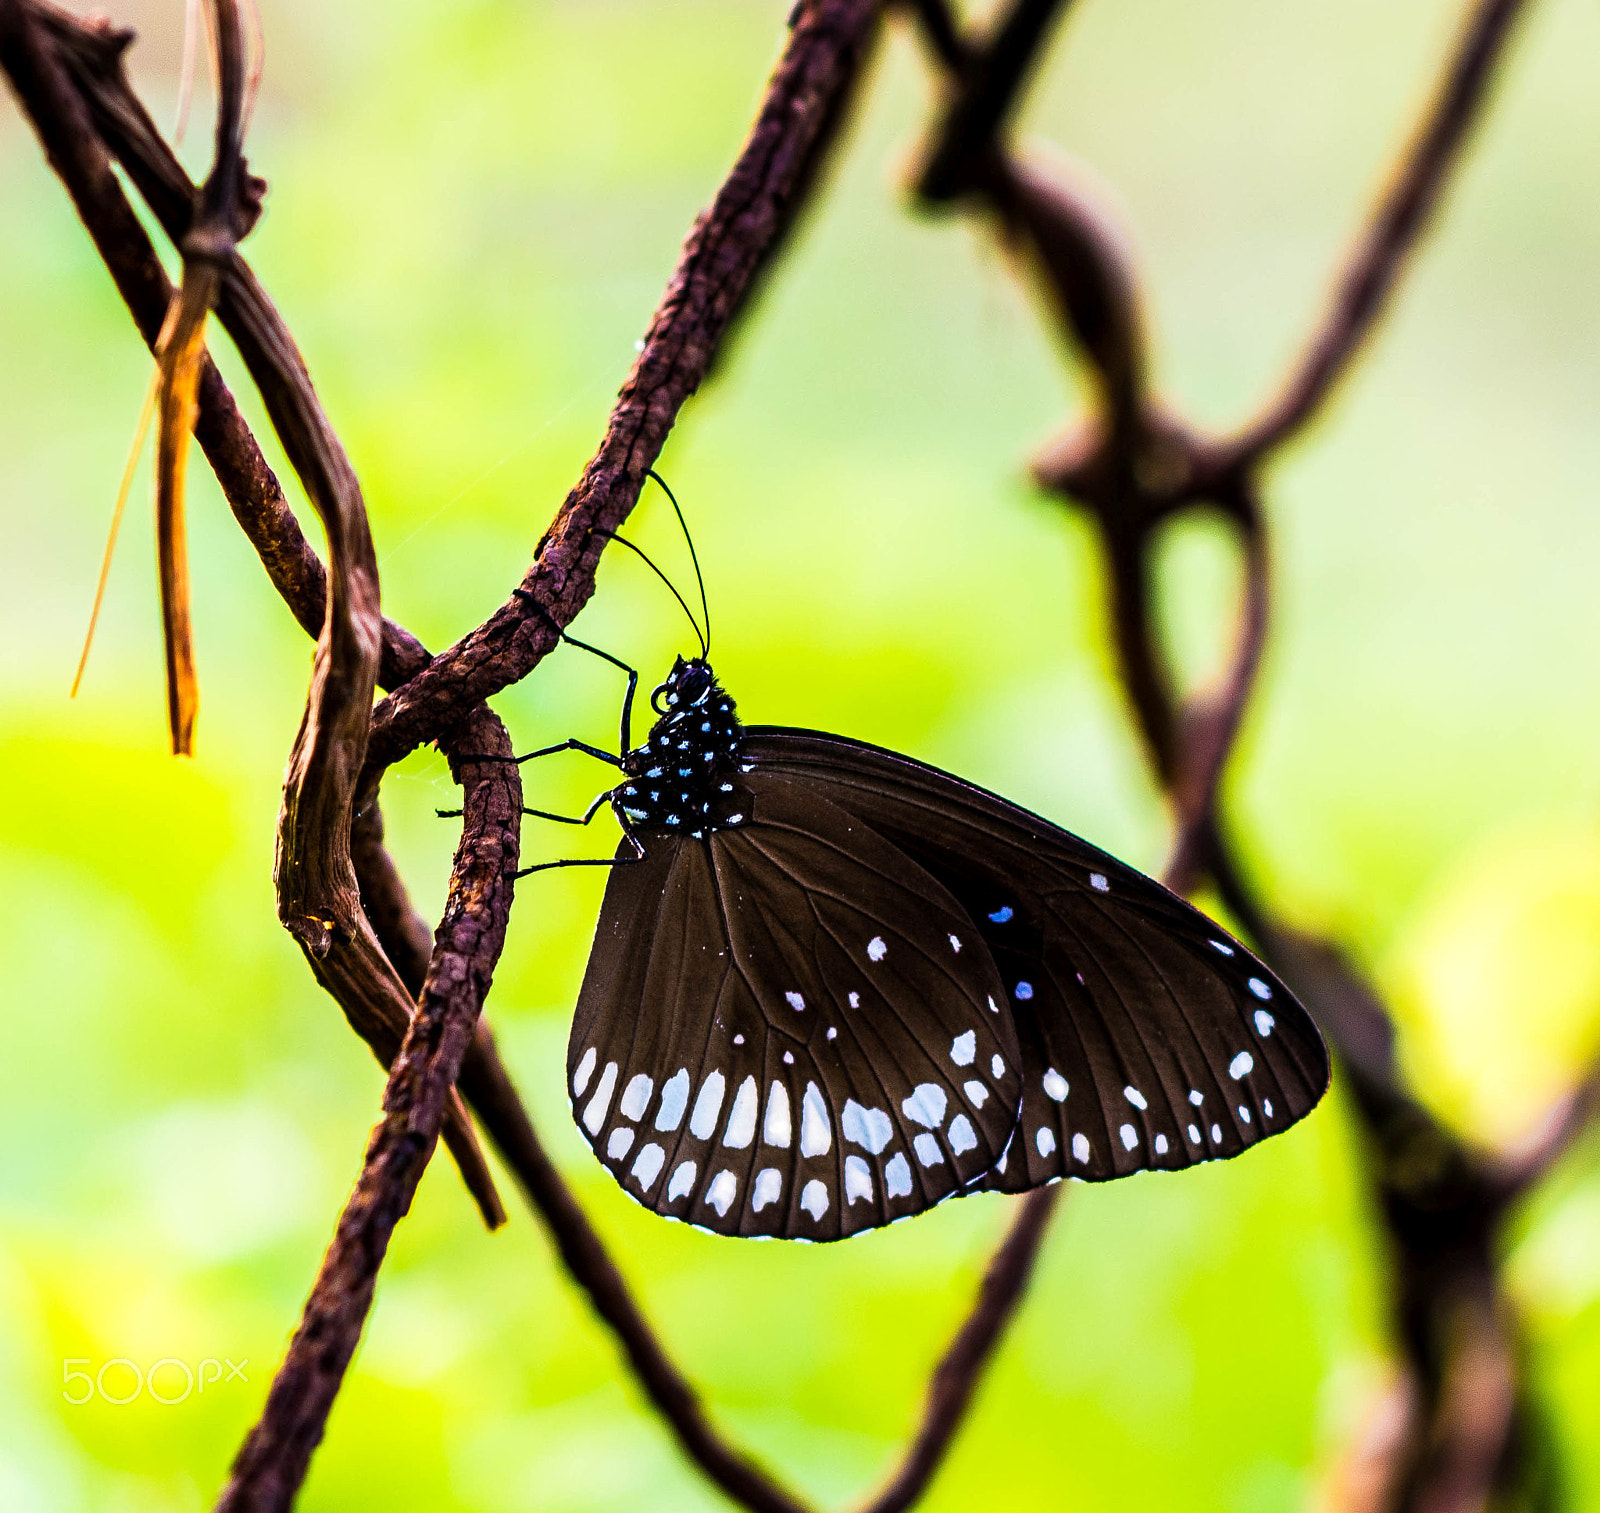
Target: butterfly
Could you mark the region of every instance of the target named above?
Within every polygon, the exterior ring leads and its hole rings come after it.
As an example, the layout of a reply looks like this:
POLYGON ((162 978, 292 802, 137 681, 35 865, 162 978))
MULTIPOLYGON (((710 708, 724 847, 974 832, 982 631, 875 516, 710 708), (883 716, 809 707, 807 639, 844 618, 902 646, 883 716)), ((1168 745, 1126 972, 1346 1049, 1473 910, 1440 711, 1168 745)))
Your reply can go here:
POLYGON ((1024 1190, 1072 1177, 1092 1182, 1234 1156, 1305 1117, 1328 1087, 1329 1062, 1318 1028, 1278 978, 1233 937, 1173 892, 1055 824, 942 770, 862 742, 809 730, 744 725, 712 669, 704 636, 700 656, 679 659, 651 699, 657 717, 641 745, 630 744, 633 670, 622 712, 620 758, 573 740, 530 755, 576 748, 620 765, 621 777, 576 824, 608 806, 624 830, 614 859, 542 863, 612 867, 572 1025, 566 1067, 573 1116, 584 1138, 627 1195, 659 1215, 728 1235, 830 1242, 911 1217, 958 1193, 1024 1190))

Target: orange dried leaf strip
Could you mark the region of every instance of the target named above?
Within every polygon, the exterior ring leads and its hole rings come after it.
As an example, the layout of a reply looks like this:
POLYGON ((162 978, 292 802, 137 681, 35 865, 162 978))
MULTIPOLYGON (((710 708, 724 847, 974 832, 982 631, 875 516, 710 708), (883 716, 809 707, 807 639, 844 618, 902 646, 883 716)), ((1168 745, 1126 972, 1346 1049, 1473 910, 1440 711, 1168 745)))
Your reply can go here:
POLYGON ((157 544, 166 662, 169 723, 174 754, 191 756, 199 696, 193 652, 185 515, 185 483, 189 442, 195 419, 205 322, 216 283, 216 271, 203 263, 187 269, 161 353, 158 374, 158 422, 156 490, 157 544))

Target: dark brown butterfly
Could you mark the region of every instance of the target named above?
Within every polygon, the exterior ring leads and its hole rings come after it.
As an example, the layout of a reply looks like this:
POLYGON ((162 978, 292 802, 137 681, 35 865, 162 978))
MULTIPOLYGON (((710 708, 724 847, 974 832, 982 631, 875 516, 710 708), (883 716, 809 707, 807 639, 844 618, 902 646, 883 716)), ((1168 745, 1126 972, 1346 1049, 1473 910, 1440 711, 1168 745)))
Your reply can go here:
POLYGON ((579 822, 609 804, 625 831, 614 860, 543 864, 612 866, 570 1036, 567 1072, 574 1116, 585 1138, 627 1194, 656 1213, 729 1235, 831 1241, 914 1215, 953 1195, 983 1189, 1021 1191, 1068 1177, 1097 1181, 1233 1156, 1304 1118, 1327 1089, 1330 1063, 1315 1024, 1278 979, 1229 934, 1164 887, 1066 831, 978 787, 904 756, 831 734, 744 725, 701 656, 678 661, 651 701, 659 716, 643 744, 629 749, 633 672, 623 710, 620 759, 573 740, 540 753, 577 747, 621 766, 623 777, 579 822))

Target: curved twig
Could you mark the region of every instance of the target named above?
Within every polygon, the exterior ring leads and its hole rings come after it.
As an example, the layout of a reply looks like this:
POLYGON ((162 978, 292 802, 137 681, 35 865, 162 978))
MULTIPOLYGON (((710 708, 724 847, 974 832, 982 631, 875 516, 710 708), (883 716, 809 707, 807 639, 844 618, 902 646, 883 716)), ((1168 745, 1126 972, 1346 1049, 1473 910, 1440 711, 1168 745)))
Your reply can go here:
POLYGON ((1383 312, 1388 299, 1403 272, 1408 255, 1423 233, 1482 108, 1513 24, 1524 8, 1524 0, 1478 0, 1417 136, 1402 157, 1398 172, 1336 281, 1332 301, 1292 375, 1264 412, 1225 447, 1232 468, 1249 467, 1303 428, 1322 405, 1383 312))
POLYGON ((510 757, 511 745, 502 723, 484 707, 463 723, 449 741, 453 767, 464 789, 465 816, 445 910, 417 1008, 391 1069, 384 1097, 385 1118, 373 1131, 355 1191, 348 1201, 289 1349, 275 1377, 262 1416, 240 1451, 217 1508, 234 1513, 275 1513, 292 1505, 371 1307, 375 1281, 394 1228, 409 1207, 450 1105, 452 1093, 504 941, 518 859, 521 789, 519 769, 510 760, 475 761, 461 755, 510 757))

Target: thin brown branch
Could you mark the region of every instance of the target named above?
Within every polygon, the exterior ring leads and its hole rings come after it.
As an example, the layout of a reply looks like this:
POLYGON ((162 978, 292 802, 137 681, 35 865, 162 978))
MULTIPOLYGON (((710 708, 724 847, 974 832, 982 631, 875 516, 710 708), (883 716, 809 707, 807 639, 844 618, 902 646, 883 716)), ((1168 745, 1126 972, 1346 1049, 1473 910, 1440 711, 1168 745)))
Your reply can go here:
MULTIPOLYGON (((352 1023, 369 1022, 368 1040, 409 1035, 412 1002, 365 916, 351 856, 351 829, 383 641, 376 556, 359 481, 314 391, 295 344, 265 296, 242 309, 255 319, 252 372, 276 431, 327 531, 330 591, 303 719, 290 756, 279 819, 274 874, 279 918, 352 1023)), ((453 1067, 444 1112, 447 1143, 491 1228, 506 1218, 469 1120, 453 1088, 453 1067)))
POLYGON ((914 18, 929 48, 946 70, 955 76, 964 73, 974 62, 974 53, 962 36, 958 20, 945 0, 900 0, 900 7, 914 18))
POLYGON ((969 1406, 983 1372, 1025 1292, 1059 1195, 1057 1186, 1034 1191, 1024 1201, 1008 1235, 991 1260, 976 1304, 933 1373, 920 1426, 897 1472, 874 1498, 864 1505, 861 1513, 901 1513, 920 1499, 945 1456, 969 1406))
MULTIPOLYGON (((1479 113, 1520 0, 1480 0, 1423 128, 1336 287, 1328 315, 1282 395, 1241 439, 1210 446, 1153 407, 1142 393, 1133 270, 1115 238, 1101 234, 1091 206, 1007 161, 989 133, 940 143, 919 187, 987 202, 1032 251, 1060 325, 1100 378, 1097 410, 1086 426, 1035 464, 1041 482, 1089 507, 1104 540, 1115 636, 1125 687, 1180 825, 1170 881, 1186 887, 1210 872, 1227 902, 1338 1048, 1365 1128, 1369 1172, 1392 1250, 1394 1331, 1405 1361, 1411 1410, 1380 1471, 1376 1503, 1388 1513, 1437 1513, 1486 1507, 1496 1494, 1529 1482, 1529 1396, 1522 1384, 1521 1332, 1498 1279, 1497 1239, 1510 1198, 1565 1149, 1600 1100, 1600 1074, 1577 1090, 1518 1172, 1497 1168, 1451 1135, 1404 1086, 1393 1055, 1394 1029, 1385 1008, 1334 949, 1278 928, 1246 888, 1223 840, 1217 809, 1218 783, 1253 683, 1267 628, 1269 575, 1254 471, 1268 452, 1307 422, 1326 398, 1382 312, 1479 113), (1150 579, 1154 528, 1170 513, 1207 504, 1219 505, 1240 527, 1247 567, 1241 634, 1232 669, 1217 697, 1182 704, 1160 650, 1150 579)), ((969 94, 982 65, 958 71, 969 94)), ((960 120, 960 95, 946 120, 960 120)))
POLYGON ((375 1281, 395 1226, 408 1210, 450 1104, 450 1097, 503 944, 518 858, 522 785, 504 726, 485 707, 466 721, 447 743, 465 793, 463 834, 452 873, 450 892, 420 1000, 389 1076, 384 1099, 385 1117, 372 1133, 361 1172, 259 1420, 240 1452, 218 1507, 233 1513, 276 1513, 292 1506, 371 1307, 375 1281), (499 761, 474 761, 461 755, 502 757, 499 761))
POLYGON ((380 705, 374 717, 369 761, 384 768, 447 728, 472 706, 526 676, 589 599, 602 546, 626 518, 684 403, 700 385, 729 327, 790 222, 794 196, 814 179, 821 151, 844 117, 838 102, 850 95, 879 18, 879 0, 804 0, 795 13, 791 34, 744 148, 710 206, 692 230, 597 450, 545 533, 519 589, 488 621, 436 657, 430 665, 380 705))
POLYGON ((1497 1175, 1511 1198, 1520 1197, 1545 1177, 1600 1119, 1600 1058, 1596 1058, 1580 1076, 1571 1091, 1552 1108, 1534 1138, 1524 1147, 1497 1162, 1497 1175))
MULTIPOLYGON (((121 59, 133 34, 102 21, 83 21, 41 0, 2 0, 0 12, 0 63, 152 353, 175 292, 110 166, 113 155, 124 167, 175 246, 181 246, 192 229, 199 190, 188 177, 128 84, 121 59)), ((309 635, 319 634, 325 613, 326 574, 228 389, 207 355, 203 360, 195 434, 236 519, 257 552, 274 586, 309 635)), ((217 318, 239 344, 248 344, 259 319, 245 320, 234 304, 265 302, 246 263, 235 253, 218 297, 217 318)), ((385 621, 381 685, 393 688, 427 663, 430 654, 408 631, 385 621)), ((264 360, 258 350, 251 371, 264 360)))
MULTIPOLYGON (((0 61, 153 350, 158 343, 161 313, 170 307, 174 293, 145 234, 126 201, 78 88, 85 79, 102 81, 91 97, 102 99, 101 120, 148 120, 126 87, 119 63, 127 35, 76 21, 50 8, 35 9, 29 0, 5 0, 0 6, 0 61), (46 42, 64 39, 77 67, 69 75, 46 42)), ((302 620, 325 607, 325 575, 227 389, 206 356, 196 432, 234 510, 286 601, 302 620)), ((388 1066, 401 1042, 411 1006, 371 936, 357 934, 345 959, 312 967, 383 1065, 388 1066)), ((494 1223, 503 1217, 488 1173, 462 1109, 453 1109, 445 1136, 479 1204, 494 1223)), ((385 625, 385 659, 420 667, 427 655, 407 632, 385 625)), ((178 238, 189 234, 187 213, 172 228, 178 238)), ((293 342, 285 332, 275 334, 279 347, 293 351, 293 342)), ((263 295, 251 303, 272 310, 263 295)), ((259 316, 247 332, 271 321, 259 316)), ((266 362, 264 345, 257 343, 258 360, 266 362)), ((168 195, 169 208, 179 205, 178 196, 168 195)))
MULTIPOLYGON (((960 86, 941 122, 917 184, 917 194, 928 204, 946 203, 983 187, 984 165, 1002 152, 1005 126, 1067 0, 1013 0, 981 47, 969 53, 959 77, 960 86)), ((918 7, 918 15, 933 50, 949 68, 954 62, 946 35, 948 16, 942 6, 918 7)))
POLYGON ((1375 325, 1438 201, 1483 106, 1514 21, 1524 8, 1524 0, 1478 0, 1429 110, 1394 179, 1336 281, 1333 298, 1295 371, 1264 413, 1225 447, 1233 467, 1249 467, 1302 428, 1322 405, 1375 325))

